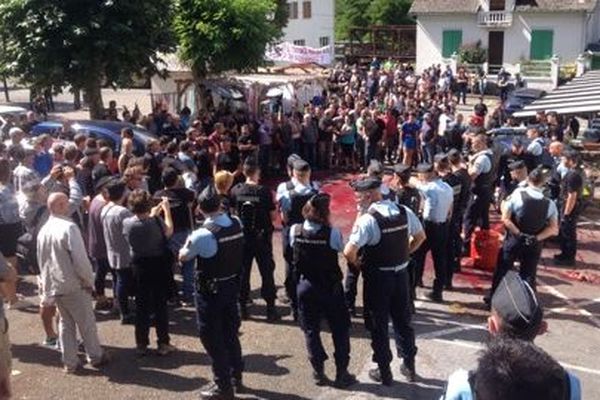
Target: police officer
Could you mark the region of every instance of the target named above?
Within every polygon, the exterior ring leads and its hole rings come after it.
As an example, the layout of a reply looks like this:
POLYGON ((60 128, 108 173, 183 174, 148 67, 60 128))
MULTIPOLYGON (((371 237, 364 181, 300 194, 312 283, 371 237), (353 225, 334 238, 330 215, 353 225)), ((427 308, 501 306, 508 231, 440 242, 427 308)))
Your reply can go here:
POLYGON ((470 246, 471 237, 477 225, 484 230, 489 230, 489 210, 493 193, 495 180, 494 157, 492 150, 488 148, 487 141, 487 137, 483 134, 478 134, 472 140, 472 148, 475 153, 469 162, 468 172, 472 179, 471 192, 471 197, 464 215, 463 230, 464 235, 463 244, 463 251, 468 254, 470 246))
POLYGON ((525 162, 519 160, 513 162, 508 165, 508 169, 510 174, 510 181, 507 182, 505 186, 504 199, 506 199, 518 188, 523 188, 527 186, 528 182, 528 173, 527 168, 525 162))
POLYGON ((546 142, 539 132, 537 128, 532 128, 527 131, 527 136, 531 141, 526 150, 528 171, 531 171, 540 165, 551 168, 553 164, 552 158, 546 148, 546 142))
POLYGON ((411 209, 415 215, 420 216, 422 212, 422 196, 418 190, 410 184, 411 172, 411 167, 405 164, 398 164, 394 166, 394 173, 395 177, 394 184, 394 189, 396 193, 396 203, 399 205, 403 205, 411 209))
POLYGON ((279 315, 275 307, 276 291, 274 280, 275 264, 273 258, 272 236, 274 228, 272 222, 276 217, 276 209, 270 190, 266 187, 259 184, 261 172, 258 163, 251 158, 246 158, 243 167, 243 171, 246 181, 235 186, 231 191, 232 204, 242 222, 244 235, 244 253, 242 269, 240 297, 240 310, 242 319, 248 319, 248 304, 250 289, 250 282, 252 263, 256 259, 262 282, 261 294, 267 305, 266 313, 268 321, 275 321, 279 319, 279 315))
MULTIPOLYGON (((509 165, 516 161, 527 161, 527 155, 521 139, 517 137, 512 140, 510 152, 503 154, 500 158, 498 169, 498 175, 497 184, 504 195, 507 191, 507 187, 511 181, 511 178, 509 165)), ((507 194, 502 197, 507 197, 507 194)))
POLYGON ((453 174, 447 154, 436 156, 434 168, 436 172, 441 179, 452 188, 453 196, 452 216, 449 221, 448 228, 448 234, 446 244, 446 273, 445 290, 452 290, 452 283, 453 275, 459 262, 459 258, 460 254, 456 251, 456 237, 460 237, 461 225, 461 219, 462 215, 460 211, 461 205, 462 181, 457 175, 453 174))
POLYGON ((179 254, 180 261, 185 262, 197 257, 197 282, 196 301, 198 326, 201 341, 212 361, 215 385, 200 393, 202 399, 234 399, 234 385, 237 390, 242 390, 242 377, 243 365, 240 341, 238 337, 240 322, 238 303, 240 288, 240 280, 243 258, 243 235, 241 223, 236 217, 231 218, 220 210, 220 198, 212 186, 208 186, 198 197, 199 207, 205 218, 203 225, 192 233, 179 254))
POLYGON ((281 195, 278 201, 283 225, 283 235, 284 257, 286 261, 286 271, 285 286, 287 295, 290 300, 293 318, 297 321, 298 315, 296 297, 296 282, 291 264, 292 252, 289 242, 289 227, 295 224, 303 222, 302 210, 307 201, 318 192, 315 184, 311 182, 311 170, 310 165, 305 161, 300 159, 294 161, 292 165, 292 180, 286 184, 286 190, 281 195))
MULTIPOLYGON (((367 169, 367 175, 382 180, 384 173, 384 166, 380 161, 373 159, 370 163, 367 169)), ((382 181, 380 188, 381 193, 384 200, 388 200, 395 201, 396 194, 387 184, 382 181)))
POLYGON ((458 204, 454 207, 451 226, 449 236, 449 263, 448 268, 455 272, 460 271, 460 256, 462 252, 462 241, 460 237, 462 229, 462 219, 466 209, 470 196, 472 183, 468 171, 463 162, 461 153, 456 149, 452 149, 447 153, 452 175, 456 176, 460 182, 461 190, 458 199, 458 204))
POLYGON ((373 360, 379 366, 368 373, 372 380, 391 386, 393 380, 390 364, 392 357, 389 345, 388 324, 391 315, 398 354, 403 356, 402 374, 412 381, 415 379, 415 356, 417 351, 414 332, 411 323, 408 264, 410 254, 414 252, 426 238, 421 224, 412 211, 406 207, 397 205, 388 200, 382 200, 379 188, 381 183, 378 179, 367 177, 353 184, 359 206, 368 210, 357 221, 343 253, 350 263, 357 265, 360 257, 360 267, 364 275, 364 290, 365 324, 371 335, 373 353, 373 360))
MULTIPOLYGON (((405 164, 398 164, 394 166, 394 173, 395 177, 394 182, 394 189, 396 193, 396 204, 399 206, 407 206, 421 221, 422 213, 422 196, 418 189, 410 185, 411 171, 411 167, 405 164)), ((411 256, 408 268, 410 279, 410 291, 412 303, 411 306, 411 312, 415 312, 414 302, 416 299, 416 270, 415 259, 411 256)))
MULTIPOLYGON (((357 291, 358 279, 360 275, 360 270, 349 264, 344 282, 344 289, 347 307, 353 317, 356 315, 355 302, 357 291)), ((372 159, 367 169, 367 176, 381 180, 384 174, 384 166, 379 160, 372 159)), ((386 183, 382 182, 380 188, 381 195, 384 200, 396 201, 396 193, 386 183)), ((367 210, 358 210, 357 214, 357 218, 365 212, 367 210)))
POLYGON ((559 236, 561 253, 554 255, 554 264, 566 266, 573 266, 575 263, 575 258, 577 247, 577 236, 576 232, 577 220, 580 214, 582 207, 583 176, 579 166, 579 154, 574 150, 569 150, 564 153, 563 160, 563 164, 567 170, 561 182, 561 188, 559 200, 560 220, 560 227, 559 236))
POLYGON ((329 219, 330 212, 329 208, 330 198, 327 194, 317 194, 312 197, 303 208, 304 223, 292 225, 290 232, 290 243, 293 250, 293 266, 298 278, 297 291, 300 324, 305 335, 309 359, 313 369, 313 377, 317 385, 324 385, 327 381, 324 371, 324 361, 328 358, 320 338, 321 320, 326 319, 331 330, 335 353, 336 375, 334 386, 341 388, 346 387, 356 382, 356 378, 348 372, 350 353, 350 317, 345 304, 341 282, 342 273, 338 263, 338 253, 343 250, 342 235, 338 229, 331 227, 329 219))
POLYGON ((528 282, 531 287, 535 289, 536 272, 543 245, 544 240, 558 233, 558 214, 556 206, 553 201, 543 195, 543 189, 546 178, 542 168, 536 168, 529 174, 526 186, 517 188, 503 205, 502 221, 506 229, 506 235, 499 260, 499 264, 494 274, 491 293, 487 299, 491 298, 498 285, 506 273, 514 268, 515 261, 519 259, 520 267, 520 275, 522 279, 528 282))
POLYGON ((419 164, 417 167, 418 179, 410 179, 421 193, 424 198, 423 216, 425 233, 427 238, 415 255, 416 267, 416 275, 415 280, 418 286, 422 286, 422 279, 426 255, 431 249, 435 273, 435 278, 432 291, 426 295, 431 300, 437 302, 443 302, 443 288, 447 283, 446 277, 447 273, 447 247, 449 223, 452 215, 453 199, 454 195, 452 188, 437 175, 430 164, 419 164))

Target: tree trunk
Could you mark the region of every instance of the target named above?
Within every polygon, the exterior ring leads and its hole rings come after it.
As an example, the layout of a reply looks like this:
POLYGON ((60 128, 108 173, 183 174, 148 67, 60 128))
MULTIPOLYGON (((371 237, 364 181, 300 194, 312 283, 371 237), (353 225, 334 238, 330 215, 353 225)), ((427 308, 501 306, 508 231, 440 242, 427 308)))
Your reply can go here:
POLYGON ((2 77, 3 85, 3 89, 6 102, 10 102, 10 98, 9 93, 7 79, 6 75, 3 75, 2 77))
POLYGON ((74 102, 74 109, 76 110, 80 110, 81 108, 81 90, 78 88, 73 88, 74 102))
POLYGON ((99 77, 91 77, 84 85, 85 94, 87 103, 89 107, 90 119, 96 120, 100 119, 104 119, 105 115, 105 110, 103 104, 101 89, 101 81, 99 77))

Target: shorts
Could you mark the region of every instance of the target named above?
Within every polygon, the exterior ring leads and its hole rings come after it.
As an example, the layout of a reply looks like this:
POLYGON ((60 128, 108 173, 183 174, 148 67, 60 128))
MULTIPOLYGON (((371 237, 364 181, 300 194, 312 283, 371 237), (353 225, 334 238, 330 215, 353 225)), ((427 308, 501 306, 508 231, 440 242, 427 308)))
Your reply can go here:
POLYGON ((412 138, 413 137, 403 138, 403 146, 405 149, 412 150, 416 149, 416 139, 412 138))
POLYGON ((17 241, 19 237, 23 232, 21 222, 10 224, 4 224, 0 225, 0 252, 6 257, 12 257, 16 255, 17 245, 17 241))
POLYGON ((342 153, 345 157, 352 157, 354 152, 354 144, 349 144, 341 143, 341 147, 342 153))
POLYGON ((42 288, 42 280, 40 275, 38 275, 37 278, 38 290, 40 301, 40 307, 54 307, 56 306, 56 302, 54 297, 47 296, 47 295, 43 293, 42 288))
POLYGON ((0 321, 0 376, 4 371, 8 371, 9 376, 11 371, 12 365, 12 359, 8 329, 8 320, 4 319, 0 321))

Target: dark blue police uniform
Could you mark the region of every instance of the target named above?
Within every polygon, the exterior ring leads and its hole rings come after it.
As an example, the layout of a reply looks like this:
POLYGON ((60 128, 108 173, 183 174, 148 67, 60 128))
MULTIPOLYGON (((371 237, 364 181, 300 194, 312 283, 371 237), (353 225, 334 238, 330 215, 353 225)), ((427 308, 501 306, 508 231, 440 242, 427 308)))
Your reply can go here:
POLYGON ((337 374, 336 381, 341 384, 341 380, 348 376, 347 370, 350 358, 350 316, 345 305, 342 284, 342 273, 338 263, 338 252, 342 250, 343 244, 341 234, 337 229, 306 221, 302 224, 292 225, 290 241, 293 252, 292 262, 297 279, 297 298, 300 324, 304 332, 310 361, 319 384, 323 375, 323 363, 328 358, 321 341, 320 335, 322 318, 328 321, 331 332, 335 350, 334 355, 337 374))

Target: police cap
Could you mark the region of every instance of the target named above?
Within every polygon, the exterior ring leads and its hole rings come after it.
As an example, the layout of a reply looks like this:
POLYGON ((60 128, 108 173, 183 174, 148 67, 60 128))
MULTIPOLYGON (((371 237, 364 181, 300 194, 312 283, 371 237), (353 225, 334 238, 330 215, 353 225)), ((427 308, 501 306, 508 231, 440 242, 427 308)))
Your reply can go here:
POLYGON ((454 164, 458 162, 459 161, 461 157, 461 152, 457 149, 453 148, 448 151, 447 156, 450 162, 454 164))
POLYGON ((383 175, 384 171, 384 167, 382 163, 378 160, 372 159, 367 169, 367 174, 371 176, 379 176, 383 175))
POLYGON ((394 173, 398 175, 403 175, 411 172, 411 166, 401 163, 400 164, 396 164, 394 167, 394 173))
POLYGON ((217 210, 220 206, 221 202, 221 197, 216 191, 213 185, 209 185, 201 192, 197 198, 199 207, 203 211, 209 212, 213 212, 217 210))
POLYGON ((302 160, 302 159, 298 154, 294 153, 292 153, 287 159, 287 165, 289 168, 293 168, 293 165, 295 161, 302 160))
POLYGON ((509 170, 512 171, 520 170, 521 169, 526 168, 524 161, 520 160, 519 160, 511 162, 508 166, 509 170))
POLYGON ((531 182, 537 185, 541 184, 546 180, 549 170, 541 166, 538 166, 529 173, 528 178, 531 182))
POLYGON ((521 279, 518 273, 514 271, 508 271, 500 283, 491 300, 491 307, 504 323, 509 325, 518 336, 530 334, 534 336, 539 330, 540 325, 542 321, 543 313, 535 293, 528 283, 521 279))
POLYGON ((382 181, 378 178, 368 176, 355 181, 350 186, 357 192, 362 192, 377 189, 381 186, 382 181))
POLYGON ((293 170, 299 172, 306 172, 310 171, 310 167, 309 163, 301 159, 300 159, 293 162, 293 170))
POLYGON ((431 164, 425 163, 421 163, 417 165, 416 171, 419 173, 428 173, 433 172, 433 165, 431 164))

